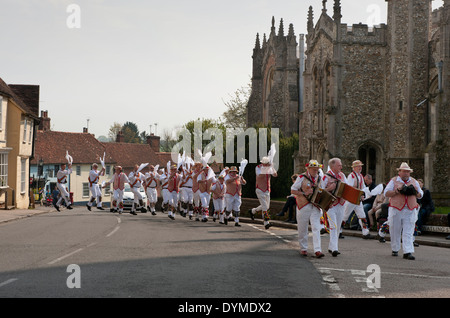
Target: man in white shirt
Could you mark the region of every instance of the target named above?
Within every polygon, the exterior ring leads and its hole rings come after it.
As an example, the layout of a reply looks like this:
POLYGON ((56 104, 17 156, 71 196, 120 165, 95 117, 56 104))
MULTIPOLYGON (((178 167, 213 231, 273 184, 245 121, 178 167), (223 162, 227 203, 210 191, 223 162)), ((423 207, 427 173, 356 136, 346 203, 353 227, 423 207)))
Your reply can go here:
POLYGON ((72 209, 70 198, 70 195, 67 189, 66 185, 68 182, 68 177, 72 172, 72 165, 68 163, 68 168, 66 171, 66 164, 62 164, 60 169, 57 173, 57 187, 60 192, 60 196, 61 196, 55 206, 58 212, 60 212, 59 208, 62 201, 63 200, 65 201, 67 209, 72 209))
POLYGON ((89 185, 89 189, 91 193, 91 197, 89 202, 86 205, 89 211, 91 211, 91 208, 95 200, 96 202, 97 200, 97 209, 102 210, 104 210, 102 206, 102 193, 101 189, 99 185, 99 180, 100 176, 104 176, 105 172, 105 168, 102 168, 101 171, 98 171, 98 165, 99 164, 95 163, 92 166, 92 170, 90 171, 88 179, 89 185))

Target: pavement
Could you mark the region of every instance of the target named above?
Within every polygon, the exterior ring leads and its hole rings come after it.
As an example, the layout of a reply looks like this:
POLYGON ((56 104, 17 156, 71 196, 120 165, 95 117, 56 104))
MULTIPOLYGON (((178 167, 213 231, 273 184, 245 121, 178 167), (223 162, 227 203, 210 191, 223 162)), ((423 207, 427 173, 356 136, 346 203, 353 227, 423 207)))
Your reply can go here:
MULTIPOLYGON (((36 206, 36 208, 23 210, 19 209, 7 210, 0 210, 0 224, 6 223, 47 213, 58 213, 53 207, 36 206)), ((433 246, 446 248, 450 248, 450 240, 446 240, 447 234, 437 233, 423 233, 422 235, 416 236, 415 241, 420 245, 433 246)), ((271 220, 272 226, 296 230, 298 225, 283 221, 271 220)), ((343 236, 349 236, 362 237, 361 231, 343 229, 343 236)), ((259 219, 251 220, 250 218, 240 217, 240 221, 243 223, 248 223, 263 224, 263 220, 259 219)), ((377 232, 371 232, 371 234, 375 236, 377 232)), ((389 235, 387 235, 386 240, 389 241, 389 235)))

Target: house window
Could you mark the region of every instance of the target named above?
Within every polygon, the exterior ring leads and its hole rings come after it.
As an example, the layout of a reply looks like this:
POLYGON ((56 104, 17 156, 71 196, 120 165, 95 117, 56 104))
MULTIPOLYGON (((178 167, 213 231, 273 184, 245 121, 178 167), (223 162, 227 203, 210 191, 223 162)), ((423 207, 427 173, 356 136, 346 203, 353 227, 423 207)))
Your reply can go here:
POLYGON ((0 187, 7 187, 8 185, 8 153, 0 153, 0 187))
POLYGON ((3 124, 2 126, 3 120, 2 120, 3 118, 3 96, 0 96, 0 130, 4 129, 3 128, 3 124))
POLYGON ((29 122, 30 125, 29 130, 28 143, 30 144, 32 143, 33 131, 33 122, 31 119, 29 122))
POLYGON ((83 186, 82 195, 84 197, 89 197, 89 183, 86 182, 81 185, 83 186))
POLYGON ((27 159, 21 159, 21 187, 20 185, 21 192, 23 195, 26 191, 26 167, 27 159))
POLYGON ((27 140, 27 134, 28 122, 26 118, 23 123, 24 128, 23 137, 23 142, 25 143, 27 140))
POLYGON ((76 168, 76 174, 77 176, 81 176, 81 166, 77 165, 76 168))
POLYGON ((111 166, 107 165, 105 169, 106 169, 105 173, 106 175, 110 175, 111 166))

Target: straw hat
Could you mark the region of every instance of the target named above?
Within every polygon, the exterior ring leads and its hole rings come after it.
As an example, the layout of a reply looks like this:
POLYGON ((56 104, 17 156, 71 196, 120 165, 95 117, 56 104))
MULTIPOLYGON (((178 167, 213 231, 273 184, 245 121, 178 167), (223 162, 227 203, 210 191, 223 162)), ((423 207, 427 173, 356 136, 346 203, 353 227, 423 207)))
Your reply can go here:
POLYGON ((260 162, 263 164, 267 164, 270 163, 270 158, 268 157, 263 157, 260 162))
POLYGON ((406 162, 404 162, 402 163, 401 164, 399 168, 397 168, 397 171, 404 170, 408 171, 413 172, 413 168, 412 170, 406 162))
POLYGON ((360 166, 361 166, 365 165, 359 160, 355 160, 354 162, 353 160, 352 167, 352 168, 360 166))
POLYGON ((317 160, 310 160, 306 165, 307 168, 321 168, 324 166, 321 164, 319 164, 317 160))
POLYGON ((236 166, 232 166, 229 170, 229 174, 231 172, 238 172, 238 170, 236 166))

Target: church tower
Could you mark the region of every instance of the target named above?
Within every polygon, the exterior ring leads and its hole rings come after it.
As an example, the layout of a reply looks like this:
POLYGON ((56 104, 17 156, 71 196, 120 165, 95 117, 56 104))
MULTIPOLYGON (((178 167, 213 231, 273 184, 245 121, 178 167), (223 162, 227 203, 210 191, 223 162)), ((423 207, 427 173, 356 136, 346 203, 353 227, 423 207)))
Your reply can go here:
POLYGON ((396 174, 396 168, 404 161, 408 161, 418 175, 423 175, 423 156, 427 140, 422 128, 426 126, 426 118, 425 107, 417 106, 427 98, 428 90, 429 41, 430 33, 431 0, 386 0, 388 4, 388 20, 386 78, 386 107, 384 111, 387 128, 385 132, 387 156, 390 160, 386 164, 391 168, 388 172, 391 176, 396 174))

